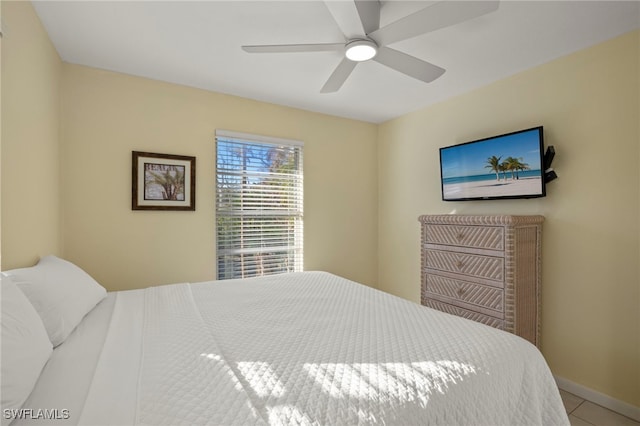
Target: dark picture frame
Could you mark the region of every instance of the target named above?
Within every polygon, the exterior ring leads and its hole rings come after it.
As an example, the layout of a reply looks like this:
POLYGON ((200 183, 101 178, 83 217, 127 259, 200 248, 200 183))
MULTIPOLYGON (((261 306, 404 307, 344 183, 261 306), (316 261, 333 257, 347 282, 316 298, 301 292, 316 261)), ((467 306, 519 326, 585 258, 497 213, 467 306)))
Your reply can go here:
POLYGON ((195 211, 195 200, 196 170, 195 157, 188 156, 132 151, 132 210, 170 210, 195 211))

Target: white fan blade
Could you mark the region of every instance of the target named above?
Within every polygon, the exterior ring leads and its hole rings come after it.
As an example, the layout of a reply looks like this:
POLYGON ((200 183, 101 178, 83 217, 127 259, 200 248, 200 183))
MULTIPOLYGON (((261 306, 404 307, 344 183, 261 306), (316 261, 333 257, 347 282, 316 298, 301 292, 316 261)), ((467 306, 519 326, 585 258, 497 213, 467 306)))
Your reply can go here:
POLYGON ((499 6, 499 1, 458 1, 450 0, 436 3, 398 20, 368 35, 380 45, 386 45, 403 40, 466 21, 497 10, 499 6))
POLYGON ((321 90, 321 93, 330 93, 335 92, 340 89, 340 88, 352 72, 356 66, 357 62, 352 61, 346 58, 344 58, 337 67, 331 75, 321 90))
POLYGON ((377 53, 373 60, 402 73, 427 83, 431 82, 441 76, 445 71, 444 69, 432 64, 417 58, 390 48, 384 47, 380 47, 377 53))
POLYGON ((354 1, 347 1, 325 0, 324 2, 333 18, 346 38, 348 40, 356 38, 362 38, 366 33, 363 27, 356 5, 354 1))
POLYGON ((380 10, 381 6, 379 0, 356 0, 355 2, 356 8, 366 35, 379 29, 380 23, 380 10))
POLYGON ((299 44, 277 45, 254 45, 242 46, 243 50, 250 53, 281 53, 304 52, 338 51, 343 51, 345 46, 343 43, 327 43, 325 44, 299 44))

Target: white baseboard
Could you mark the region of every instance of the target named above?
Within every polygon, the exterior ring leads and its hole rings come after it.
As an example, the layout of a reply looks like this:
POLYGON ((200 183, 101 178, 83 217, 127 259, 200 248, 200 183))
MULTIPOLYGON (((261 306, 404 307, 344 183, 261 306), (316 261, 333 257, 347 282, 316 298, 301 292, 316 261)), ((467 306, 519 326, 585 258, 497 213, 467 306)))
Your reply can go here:
POLYGON ((559 388, 565 391, 604 407, 640 422, 640 407, 630 404, 573 382, 561 377, 554 375, 554 378, 559 388))

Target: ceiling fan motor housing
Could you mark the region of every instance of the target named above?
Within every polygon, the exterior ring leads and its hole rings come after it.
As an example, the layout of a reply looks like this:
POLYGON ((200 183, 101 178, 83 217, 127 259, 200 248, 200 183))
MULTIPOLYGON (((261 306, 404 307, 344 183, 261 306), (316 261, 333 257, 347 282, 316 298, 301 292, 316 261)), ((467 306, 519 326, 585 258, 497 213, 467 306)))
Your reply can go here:
POLYGON ((356 62, 360 62, 372 59, 377 54, 378 46, 373 40, 369 39, 357 39, 351 40, 345 45, 345 56, 349 59, 356 62))

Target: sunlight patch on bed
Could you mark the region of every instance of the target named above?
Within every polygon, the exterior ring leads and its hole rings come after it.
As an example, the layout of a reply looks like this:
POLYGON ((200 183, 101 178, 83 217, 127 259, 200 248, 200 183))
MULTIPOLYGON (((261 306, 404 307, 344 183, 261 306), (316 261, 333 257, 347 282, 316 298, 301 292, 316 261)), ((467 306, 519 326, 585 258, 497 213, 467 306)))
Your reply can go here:
POLYGON ((279 397, 284 395, 285 388, 271 367, 266 362, 238 362, 237 365, 238 369, 255 392, 260 397, 274 396, 279 397))
POLYGON ((242 384, 238 381, 232 370, 230 369, 221 355, 212 353, 201 353, 199 356, 209 361, 214 361, 212 364, 214 369, 222 369, 233 383, 234 389, 239 391, 243 390, 242 384))
POLYGON ((222 359, 220 355, 209 353, 210 354, 203 353, 199 355, 210 360, 221 361, 222 361, 222 359))
POLYGON ((283 424, 308 425, 317 424, 317 422, 312 422, 310 418, 298 409, 297 406, 286 404, 269 407, 267 408, 268 412, 269 424, 283 424))
POLYGON ((335 398, 353 398, 374 399, 391 403, 403 403, 412 402, 417 403, 424 407, 428 402, 430 395, 435 392, 445 394, 449 387, 463 381, 465 377, 477 373, 475 366, 454 361, 442 360, 406 363, 356 363, 352 364, 338 363, 304 364, 305 370, 326 393, 335 398))

